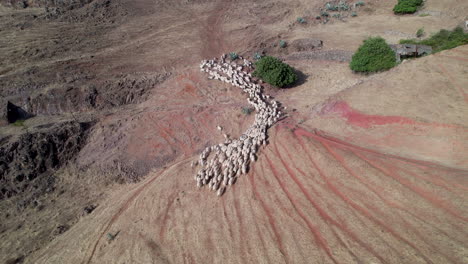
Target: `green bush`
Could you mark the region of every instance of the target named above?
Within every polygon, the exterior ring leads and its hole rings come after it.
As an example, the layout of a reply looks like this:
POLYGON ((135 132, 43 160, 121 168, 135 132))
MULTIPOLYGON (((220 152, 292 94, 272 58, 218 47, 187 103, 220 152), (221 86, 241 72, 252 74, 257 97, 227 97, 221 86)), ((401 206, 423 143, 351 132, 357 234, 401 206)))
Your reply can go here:
POLYGON ((400 44, 419 44, 431 46, 433 50, 432 53, 440 52, 440 51, 457 47, 463 45, 468 44, 468 33, 464 33, 463 29, 460 26, 451 31, 443 29, 434 35, 427 39, 421 40, 400 40, 400 44))
POLYGON ((281 48, 285 48, 287 45, 286 41, 282 40, 279 41, 279 45, 281 48))
POLYGON ((419 7, 423 4, 423 0, 398 0, 398 3, 394 6, 393 10, 395 14, 411 14, 416 12, 419 7))
POLYGON ((363 1, 359 1, 354 5, 359 6, 364 6, 365 4, 365 2, 363 1))
POLYGON ((416 35, 418 38, 422 38, 420 37, 424 36, 425 33, 424 28, 421 28, 417 30, 416 35))
POLYGON ((292 67, 284 63, 280 60, 274 57, 268 56, 264 56, 254 64, 256 68, 252 75, 260 78, 264 81, 272 85, 279 87, 284 87, 293 84, 297 80, 297 76, 292 67))
POLYGON ((377 72, 387 70, 395 66, 396 64, 396 59, 394 51, 390 48, 383 38, 379 37, 373 37, 365 40, 364 41, 357 51, 352 57, 350 64, 350 68, 354 71, 359 72, 377 72))
POLYGON ((351 15, 351 17, 356 17, 357 15, 357 13, 356 12, 352 12, 351 15))

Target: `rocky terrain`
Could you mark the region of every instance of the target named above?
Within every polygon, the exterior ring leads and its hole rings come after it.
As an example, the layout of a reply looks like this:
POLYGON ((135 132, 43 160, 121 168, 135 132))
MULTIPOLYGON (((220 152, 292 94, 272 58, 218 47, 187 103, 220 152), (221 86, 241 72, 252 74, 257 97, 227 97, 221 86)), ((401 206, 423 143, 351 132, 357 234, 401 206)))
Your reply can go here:
POLYGON ((441 263, 466 263, 468 259, 466 192, 468 185, 467 60, 468 48, 464 46, 412 60, 406 60, 388 72, 366 75, 351 73, 348 63, 353 53, 367 36, 380 35, 393 45, 403 38, 413 37, 422 26, 428 34, 460 25, 465 21, 468 7, 463 1, 425 1, 424 8, 414 15, 395 16, 391 11, 396 1, 370 0, 352 10, 357 16, 345 12, 321 16, 327 1, 106 0, 66 1, 0 0, 0 263, 441 263), (248 81, 255 54, 278 56, 297 70, 300 78, 294 87, 283 89, 248 81), (210 59, 234 51, 245 58, 232 66, 210 59), (197 183, 219 191, 220 197, 194 183, 194 176, 197 183))

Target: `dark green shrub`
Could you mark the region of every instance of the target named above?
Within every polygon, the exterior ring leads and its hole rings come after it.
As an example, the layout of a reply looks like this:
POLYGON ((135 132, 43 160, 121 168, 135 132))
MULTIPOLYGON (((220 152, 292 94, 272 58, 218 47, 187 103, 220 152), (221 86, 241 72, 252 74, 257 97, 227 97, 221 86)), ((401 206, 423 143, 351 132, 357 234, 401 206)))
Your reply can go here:
POLYGON ((395 66, 396 64, 396 59, 394 51, 390 48, 383 38, 379 37, 374 37, 364 40, 363 44, 359 48, 355 54, 354 54, 350 63, 350 67, 353 71, 360 72, 377 72, 387 70, 395 66))
POLYGON ((282 40, 280 40, 279 45, 281 48, 285 48, 287 45, 286 41, 282 40))
POLYGON ((329 15, 329 13, 324 11, 322 11, 321 14, 321 16, 326 17, 330 16, 329 15))
POLYGON ((351 15, 351 17, 356 17, 357 15, 357 13, 356 12, 352 12, 351 15))
POLYGON ((260 78, 264 81, 272 85, 279 87, 284 87, 293 84, 297 80, 297 76, 292 67, 284 63, 280 60, 274 57, 268 56, 264 56, 254 64, 256 68, 252 75, 260 78))
POLYGON ((429 38, 422 40, 400 40, 400 44, 419 44, 431 46, 433 50, 432 53, 440 52, 440 51, 453 48, 459 46, 468 44, 468 33, 464 33, 463 29, 460 26, 451 31, 443 29, 434 35, 429 38))
POLYGON ((416 12, 419 7, 423 4, 423 0, 398 0, 398 3, 394 6, 393 10, 395 14, 411 14, 416 12))
POLYGON ((365 2, 363 1, 359 1, 354 5, 357 6, 364 6, 365 4, 365 2))

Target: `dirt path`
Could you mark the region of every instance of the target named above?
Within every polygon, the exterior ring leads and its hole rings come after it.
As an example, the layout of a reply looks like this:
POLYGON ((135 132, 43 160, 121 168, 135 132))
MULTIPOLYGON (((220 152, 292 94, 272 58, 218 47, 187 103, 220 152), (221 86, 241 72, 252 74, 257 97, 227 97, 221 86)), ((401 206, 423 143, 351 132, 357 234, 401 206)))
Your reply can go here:
POLYGON ((203 40, 203 44, 201 54, 203 58, 210 58, 218 56, 226 52, 225 36, 223 32, 223 18, 224 14, 228 11, 231 5, 231 1, 218 1, 215 5, 213 9, 209 14, 207 19, 202 28, 201 36, 203 40))

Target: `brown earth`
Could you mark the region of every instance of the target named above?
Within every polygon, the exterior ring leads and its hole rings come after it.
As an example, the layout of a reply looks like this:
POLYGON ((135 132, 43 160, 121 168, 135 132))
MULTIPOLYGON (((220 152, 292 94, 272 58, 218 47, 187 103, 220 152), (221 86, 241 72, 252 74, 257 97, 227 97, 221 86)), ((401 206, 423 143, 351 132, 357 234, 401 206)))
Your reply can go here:
MULTIPOLYGON (((50 191, 35 193, 27 206, 18 206, 25 196, 17 194, 1 199, 0 263, 371 263, 466 263, 468 259, 466 194, 468 189, 467 86, 467 46, 405 62, 388 72, 365 76, 351 73, 346 61, 367 35, 380 35, 392 43, 414 34, 421 26, 429 33, 455 26, 464 20, 468 6, 461 1, 426 2, 424 8, 431 16, 394 16, 391 11, 395 1, 367 1, 355 18, 333 19, 325 24, 315 18, 327 1, 126 1, 105 1, 97 0, 71 8, 43 9, 40 1, 28 1, 28 8, 0 6, 0 103, 10 101, 36 117, 24 121, 24 127, 0 126, 2 151, 18 138, 32 137, 46 127, 51 135, 59 133, 62 122, 94 124, 86 132, 85 143, 50 140, 59 148, 71 149, 57 166, 47 167, 45 176, 33 178, 54 189, 50 191), (190 163, 203 148, 224 139, 215 126, 221 124, 232 136, 239 136, 253 120, 253 115, 244 115, 240 109, 248 105, 244 96, 235 88, 207 79, 198 69, 198 61, 232 51, 250 57, 256 51, 282 57, 302 74, 298 86, 280 91, 266 85, 265 90, 287 106, 288 117, 269 130, 270 144, 260 151, 258 162, 221 198, 206 190, 196 188, 190 163), (323 47, 294 53, 294 49, 277 47, 280 39, 290 42, 306 38, 323 40, 323 47), (307 18, 308 24, 296 23, 297 16, 307 18)), ((17 169, 34 169, 39 161, 17 169)), ((19 174, 9 169, 9 179, 19 174)))

